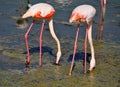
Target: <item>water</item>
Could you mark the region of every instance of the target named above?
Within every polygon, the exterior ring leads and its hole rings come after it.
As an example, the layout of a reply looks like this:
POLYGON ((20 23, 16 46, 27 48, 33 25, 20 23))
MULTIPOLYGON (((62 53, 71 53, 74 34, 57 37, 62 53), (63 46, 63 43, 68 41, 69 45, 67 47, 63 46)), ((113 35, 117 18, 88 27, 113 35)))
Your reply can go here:
MULTIPOLYGON (((27 72, 24 70, 25 66, 24 64, 26 56, 25 52, 26 52, 24 39, 24 35, 26 31, 32 20, 32 18, 28 18, 27 20, 21 20, 21 16, 26 10, 27 1, 23 0, 14 0, 10 1, 0 0, 0 20, 1 18, 0 25, 0 55, 1 53, 0 60, 0 86, 3 87, 39 87, 73 87, 73 86, 77 87, 81 86, 86 87, 119 87, 120 77, 119 69, 120 55, 120 34, 119 36, 120 28, 120 2, 117 0, 107 0, 107 6, 106 10, 104 27, 103 34, 103 40, 101 41, 97 41, 96 38, 98 26, 99 16, 99 1, 95 0, 59 0, 31 0, 31 3, 34 4, 40 2, 44 2, 53 5, 56 11, 54 18, 54 26, 56 34, 60 40, 61 42, 63 56, 62 54, 61 62, 62 66, 58 67, 57 67, 51 64, 55 61, 56 48, 56 44, 54 40, 52 38, 48 30, 48 26, 46 22, 45 29, 45 30, 43 34, 43 46, 44 50, 43 55, 43 67, 39 69, 39 68, 36 67, 38 62, 39 52, 38 48, 39 46, 38 42, 39 38, 39 33, 41 25, 39 21, 33 26, 33 28, 30 33, 29 37, 30 47, 33 52, 31 52, 31 67, 30 71, 27 72), (75 68, 73 72, 73 76, 68 76, 69 69, 70 65, 69 59, 71 59, 71 56, 73 52, 73 46, 77 25, 69 24, 69 18, 73 8, 81 4, 88 4, 92 5, 96 8, 97 12, 93 20, 93 36, 96 56, 97 66, 94 72, 90 74, 84 75, 83 74, 82 59, 78 58, 77 60, 76 58, 76 64, 75 68)), ((80 29, 78 47, 77 51, 79 55, 78 56, 82 54, 83 56, 83 44, 85 33, 85 24, 83 24, 80 29)), ((88 53, 89 55, 90 51, 88 48, 88 53)))
MULTIPOLYGON (((97 12, 96 15, 93 20, 97 23, 94 23, 93 26, 93 37, 95 40, 96 34, 96 32, 98 28, 98 24, 97 24, 99 20, 99 5, 98 1, 89 0, 79 1, 78 0, 70 1, 69 2, 66 0, 57 0, 47 1, 42 0, 41 2, 49 3, 49 4, 53 5, 56 10, 56 13, 54 17, 54 20, 61 22, 60 23, 55 24, 54 25, 56 32, 60 32, 58 34, 62 36, 64 35, 65 37, 67 36, 74 37, 75 31, 76 31, 76 27, 74 26, 68 26, 64 24, 65 21, 65 23, 69 21, 69 18, 73 8, 81 4, 88 4, 92 5, 96 8, 97 12)), ((25 11, 26 2, 24 3, 21 2, 25 0, 19 1, 11 1, 6 2, 1 0, 1 4, 0 7, 3 9, 0 9, 0 18, 2 21, 0 23, 1 32, 0 33, 1 37, 3 37, 7 35, 11 35, 10 36, 17 34, 15 33, 23 33, 23 31, 21 30, 16 29, 17 26, 16 25, 17 18, 14 17, 20 17, 25 11), (8 28, 10 25, 11 29, 8 28), (9 31, 9 33, 6 32, 9 31), (25 7, 22 7, 23 6, 25 7)), ((104 31, 103 30, 104 36, 104 40, 108 40, 118 42, 120 41, 119 38, 120 35, 119 34, 120 28, 119 30, 120 24, 120 20, 119 22, 120 14, 119 15, 120 10, 119 7, 120 9, 119 2, 116 0, 112 1, 113 0, 107 1, 108 2, 107 7, 105 18, 104 31)), ((82 38, 84 38, 85 27, 82 29, 81 27, 81 32, 79 36, 82 38)), ((31 1, 32 5, 33 4, 40 2, 41 1, 31 1)), ((29 21, 28 23, 29 25, 31 21, 29 21)))

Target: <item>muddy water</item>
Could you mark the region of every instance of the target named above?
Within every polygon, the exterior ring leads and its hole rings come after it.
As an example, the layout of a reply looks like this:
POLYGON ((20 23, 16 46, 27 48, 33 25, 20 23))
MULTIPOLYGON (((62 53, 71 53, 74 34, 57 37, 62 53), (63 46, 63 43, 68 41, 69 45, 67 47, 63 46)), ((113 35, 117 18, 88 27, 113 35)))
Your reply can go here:
MULTIPOLYGON (((29 37, 31 57, 30 69, 26 70, 25 67, 26 52, 24 39, 24 35, 26 31, 29 24, 31 23, 32 19, 30 18, 26 20, 23 21, 20 17, 25 11, 26 7, 26 1, 22 0, 21 1, 17 0, 8 1, 0 0, 0 20, 1 18, 0 25, 0 87, 81 87, 120 87, 120 68, 119 70, 120 64, 119 65, 120 59, 120 34, 119 36, 120 28, 120 20, 119 22, 120 16, 120 8, 119 4, 120 4, 118 0, 109 0, 107 6, 105 18, 103 36, 103 40, 101 41, 96 40, 96 36, 97 32, 99 16, 99 5, 98 1, 90 0, 79 1, 77 0, 72 1, 70 0, 50 0, 52 1, 46 0, 47 1, 41 0, 44 2, 50 3, 51 4, 55 7, 56 11, 56 13, 54 17, 54 23, 55 31, 61 42, 62 54, 62 56, 60 62, 61 66, 57 66, 53 65, 53 61, 54 62, 56 57, 55 57, 57 49, 56 48, 56 44, 49 32, 49 30, 46 22, 45 29, 45 30, 43 34, 43 65, 41 68, 38 68, 39 48, 39 31, 41 26, 39 21, 35 24, 29 35, 29 37), (83 50, 84 36, 85 28, 84 23, 82 26, 80 32, 78 43, 78 47, 75 60, 75 66, 71 77, 68 75, 73 51, 74 38, 76 30, 76 25, 72 25, 68 23, 69 17, 71 12, 74 7, 80 4, 86 4, 84 3, 90 4, 96 7, 97 11, 97 13, 95 17, 94 16, 93 31, 93 36, 95 49, 95 53, 97 64, 95 70, 91 73, 87 73, 85 76, 83 73, 83 62, 84 54, 83 50)), ((88 51, 87 55, 89 59, 90 57, 90 50, 88 47, 88 51)), ((36 3, 40 1, 34 1, 32 0, 31 3, 36 3)), ((89 67, 89 63, 87 63, 87 70, 89 67)))

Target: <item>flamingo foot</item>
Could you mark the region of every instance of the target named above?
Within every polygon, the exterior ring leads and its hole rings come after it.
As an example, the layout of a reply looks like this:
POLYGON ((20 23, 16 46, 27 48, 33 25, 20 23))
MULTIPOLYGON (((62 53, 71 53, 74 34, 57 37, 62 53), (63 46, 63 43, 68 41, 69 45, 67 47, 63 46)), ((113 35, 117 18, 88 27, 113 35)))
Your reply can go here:
POLYGON ((70 69, 69 76, 73 75, 72 74, 73 69, 74 71, 75 64, 74 62, 72 69, 71 71, 70 69))
POLYGON ((25 68, 30 68, 30 65, 29 67, 30 62, 26 61, 25 65, 27 67, 25 68))

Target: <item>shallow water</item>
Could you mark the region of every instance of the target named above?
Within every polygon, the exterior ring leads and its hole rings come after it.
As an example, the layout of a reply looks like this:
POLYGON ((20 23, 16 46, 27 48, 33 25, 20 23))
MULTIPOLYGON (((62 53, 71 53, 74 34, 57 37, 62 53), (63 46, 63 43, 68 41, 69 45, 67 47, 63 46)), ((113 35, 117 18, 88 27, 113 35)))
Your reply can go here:
MULTIPOLYGON (((107 1, 107 7, 105 16, 105 20, 103 34, 103 40, 101 41, 96 40, 96 36, 98 27, 99 15, 99 2, 96 0, 87 0, 81 1, 77 0, 71 1, 73 0, 41 0, 41 2, 45 2, 51 4, 55 7, 56 11, 54 18, 54 26, 56 34, 59 38, 61 42, 62 54, 61 61, 60 59, 61 66, 54 66, 53 63, 55 60, 56 51, 57 51, 55 42, 51 36, 49 32, 47 22, 45 28, 43 35, 43 66, 40 68, 38 68, 39 48, 39 33, 41 25, 39 21, 34 25, 30 33, 29 37, 31 57, 31 65, 29 70, 25 70, 25 65, 26 51, 24 39, 24 35, 28 27, 32 20, 31 17, 23 21, 20 19, 21 15, 26 11, 26 1, 22 0, 16 0, 8 1, 0 0, 0 20, 1 18, 0 25, 0 86, 3 87, 81 87, 79 86, 86 87, 120 87, 120 63, 119 65, 120 59, 120 34, 119 36, 120 28, 120 2, 117 0, 111 0, 107 1), (68 74, 70 66, 71 58, 73 51, 73 47, 75 34, 77 27, 76 25, 70 24, 68 22, 72 9, 81 4, 89 4, 93 5, 97 9, 97 13, 94 18, 93 29, 93 35, 95 50, 96 59, 97 63, 96 68, 92 73, 83 74, 83 59, 84 55, 83 48, 85 29, 85 24, 83 24, 80 30, 79 38, 78 43, 77 56, 75 60, 75 66, 71 77, 68 74)), ((31 3, 34 4, 40 1, 31 0, 31 3)), ((90 59, 90 50, 88 47, 88 51, 87 55, 90 59)), ((87 68, 88 70, 89 63, 87 63, 87 68)))

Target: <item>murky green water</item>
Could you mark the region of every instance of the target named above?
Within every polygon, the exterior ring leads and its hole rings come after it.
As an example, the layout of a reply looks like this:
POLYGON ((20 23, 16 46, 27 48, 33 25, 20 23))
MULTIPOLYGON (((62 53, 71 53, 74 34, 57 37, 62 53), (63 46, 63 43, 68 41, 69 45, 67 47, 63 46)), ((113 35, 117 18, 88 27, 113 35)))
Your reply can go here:
MULTIPOLYGON (((43 34, 43 66, 40 68, 38 68, 39 48, 39 33, 41 25, 40 26, 39 20, 33 27, 33 28, 30 33, 29 38, 31 54, 31 60, 30 69, 28 70, 25 69, 26 50, 25 45, 24 39, 24 35, 26 31, 29 24, 30 24, 32 20, 30 17, 29 19, 24 21, 20 21, 20 17, 25 11, 26 1, 22 0, 16 0, 8 1, 0 0, 0 20, 1 18, 0 25, 0 87, 120 87, 120 68, 119 70, 120 64, 119 65, 120 59, 120 34, 119 36, 120 28, 120 4, 118 0, 109 0, 107 6, 104 27, 103 36, 103 40, 101 41, 96 40, 96 36, 97 32, 99 16, 99 2, 94 0, 86 0, 82 1, 76 0, 73 1, 69 0, 45 0, 47 1, 41 0, 41 1, 46 2, 51 4, 55 7, 56 11, 56 13, 54 17, 54 23, 55 31, 61 42, 62 54, 62 56, 60 62, 61 66, 57 66, 53 65, 53 61, 54 62, 56 57, 55 56, 57 50, 55 41, 54 41, 49 32, 47 24, 45 26, 45 30, 43 34), (75 61, 76 66, 75 67, 72 76, 68 76, 71 60, 71 56, 73 53, 73 48, 74 40, 76 29, 76 25, 70 25, 68 22, 71 12, 73 8, 80 4, 86 4, 84 3, 90 4, 96 7, 97 11, 97 13, 95 17, 94 16, 93 31, 93 35, 95 50, 95 54, 97 63, 96 68, 92 73, 87 73, 85 76, 83 73, 83 59, 84 55, 83 48, 85 28, 83 25, 81 28, 79 38, 77 53, 77 57, 75 61)), ((90 57, 90 50, 88 47, 88 57, 90 57)), ((35 3, 40 2, 40 1, 34 1, 32 0, 31 3, 35 3)), ((87 62, 87 70, 89 65, 87 62)))

